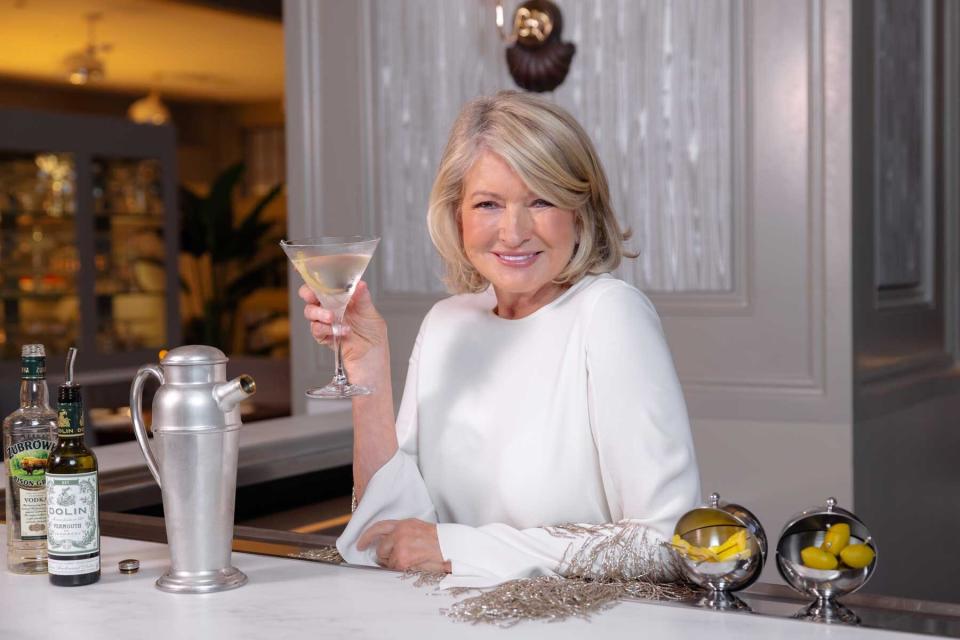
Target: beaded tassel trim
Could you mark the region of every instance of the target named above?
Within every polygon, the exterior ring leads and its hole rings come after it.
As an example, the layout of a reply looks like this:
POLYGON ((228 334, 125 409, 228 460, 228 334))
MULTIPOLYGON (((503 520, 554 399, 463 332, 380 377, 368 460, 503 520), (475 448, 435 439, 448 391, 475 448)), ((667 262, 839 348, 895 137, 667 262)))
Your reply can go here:
MULTIPOLYGON (((692 598, 698 593, 693 586, 682 580, 673 554, 666 553, 658 543, 648 541, 646 527, 624 520, 620 523, 597 525, 563 525, 547 529, 552 535, 573 539, 556 571, 559 575, 512 580, 457 602, 441 612, 457 621, 511 627, 524 620, 545 620, 556 621, 573 617, 586 618, 614 606, 624 597, 664 601, 678 601, 692 598)), ((455 596, 471 590, 449 590, 455 596)))

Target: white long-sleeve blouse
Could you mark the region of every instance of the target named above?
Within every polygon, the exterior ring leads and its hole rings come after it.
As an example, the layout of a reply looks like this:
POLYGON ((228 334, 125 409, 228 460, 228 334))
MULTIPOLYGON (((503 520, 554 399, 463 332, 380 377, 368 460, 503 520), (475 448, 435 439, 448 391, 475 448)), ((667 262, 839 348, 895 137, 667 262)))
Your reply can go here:
POLYGON ((572 540, 552 534, 546 527, 568 523, 598 524, 629 520, 646 528, 654 540, 669 536, 680 516, 699 502, 699 478, 684 399, 655 309, 641 291, 608 275, 584 277, 550 304, 521 319, 502 319, 493 312, 496 302, 493 292, 453 296, 436 304, 424 319, 412 353, 397 425, 399 451, 373 476, 337 547, 347 562, 375 565, 375 547, 360 553, 355 543, 365 529, 378 520, 416 518, 436 523, 442 556, 451 563, 454 576, 475 576, 488 583, 556 572, 572 540))

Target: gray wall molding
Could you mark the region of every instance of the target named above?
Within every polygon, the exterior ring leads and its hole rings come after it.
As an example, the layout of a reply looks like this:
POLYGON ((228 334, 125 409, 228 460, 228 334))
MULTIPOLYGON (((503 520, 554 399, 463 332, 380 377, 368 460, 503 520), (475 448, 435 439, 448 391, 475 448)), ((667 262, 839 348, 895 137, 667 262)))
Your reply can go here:
POLYGON ((879 132, 874 155, 874 274, 877 308, 887 309, 920 306, 933 309, 935 302, 937 243, 935 237, 938 224, 936 189, 937 146, 934 142, 936 118, 935 8, 933 0, 922 0, 914 5, 881 1, 875 4, 874 36, 876 53, 873 66, 875 93, 874 130, 879 132), (903 94, 913 94, 913 100, 902 100, 903 94))
POLYGON ((924 0, 917 22, 902 19, 892 20, 889 12, 904 6, 887 0, 855 5, 854 44, 857 68, 872 69, 873 74, 859 74, 854 108, 864 119, 854 124, 854 226, 861 231, 853 243, 856 412, 859 420, 892 412, 942 394, 960 392, 960 371, 957 367, 957 193, 956 76, 960 71, 956 46, 951 40, 956 31, 957 11, 951 2, 924 0), (907 49, 895 51, 906 88, 877 81, 886 44, 898 48, 901 41, 907 49), (886 174, 887 163, 898 167, 905 154, 912 154, 914 167, 923 171, 907 172, 900 183, 886 174), (902 286, 889 290, 882 286, 888 281, 902 286), (886 104, 899 98, 907 107, 886 104), (895 156, 890 163, 883 161, 884 154, 895 156), (890 188, 898 193, 888 198, 890 188), (914 110, 922 102, 922 113, 914 110))

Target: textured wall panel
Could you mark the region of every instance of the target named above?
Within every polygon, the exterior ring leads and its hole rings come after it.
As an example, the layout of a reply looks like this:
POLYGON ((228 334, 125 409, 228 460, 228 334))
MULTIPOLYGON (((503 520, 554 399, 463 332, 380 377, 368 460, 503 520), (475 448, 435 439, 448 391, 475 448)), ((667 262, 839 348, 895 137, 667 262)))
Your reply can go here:
POLYGON ((875 4, 875 136, 875 274, 877 288, 884 289, 924 286, 928 246, 926 239, 932 220, 932 200, 928 187, 933 167, 929 159, 931 144, 928 120, 932 97, 928 68, 932 61, 927 52, 928 39, 925 35, 925 14, 930 11, 929 3, 904 2, 900 0, 878 0, 875 4))
MULTIPOLYGON (((650 292, 730 291, 734 283, 731 252, 734 197, 733 136, 734 78, 735 19, 740 3, 697 0, 560 0, 565 18, 565 37, 579 47, 569 77, 552 97, 576 116, 595 140, 610 180, 613 201, 622 221, 635 232, 630 247, 642 254, 622 267, 621 276, 650 292)), ((462 102, 479 95, 514 86, 505 68, 504 50, 493 28, 493 3, 488 0, 370 0, 375 198, 383 240, 378 258, 386 290, 398 292, 441 292, 440 267, 426 233, 425 216, 429 191, 449 128, 462 102)))

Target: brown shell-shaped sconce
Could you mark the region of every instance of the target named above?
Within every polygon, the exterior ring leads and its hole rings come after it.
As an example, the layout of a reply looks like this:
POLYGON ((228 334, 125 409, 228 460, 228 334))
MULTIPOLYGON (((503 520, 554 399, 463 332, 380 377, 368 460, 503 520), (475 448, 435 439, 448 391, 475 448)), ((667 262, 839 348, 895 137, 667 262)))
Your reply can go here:
POLYGON ((559 8, 548 0, 529 0, 518 7, 514 16, 514 35, 517 41, 507 49, 506 56, 509 71, 517 85, 526 90, 536 92, 551 91, 561 84, 567 76, 576 48, 574 44, 562 41, 562 15, 559 8))

